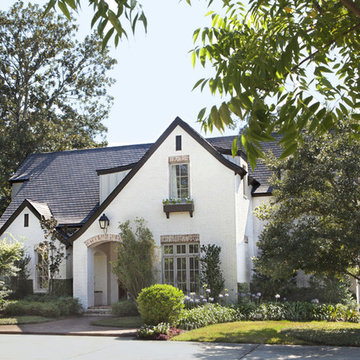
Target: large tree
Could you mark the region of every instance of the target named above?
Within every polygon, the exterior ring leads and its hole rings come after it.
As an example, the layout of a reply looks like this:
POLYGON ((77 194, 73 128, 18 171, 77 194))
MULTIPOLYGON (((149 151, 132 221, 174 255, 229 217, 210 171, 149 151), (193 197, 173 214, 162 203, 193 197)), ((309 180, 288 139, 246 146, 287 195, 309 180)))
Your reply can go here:
POLYGON ((88 37, 82 42, 75 41, 77 26, 69 22, 62 16, 57 16, 50 12, 44 16, 43 11, 36 6, 29 5, 25 8, 21 1, 14 4, 8 12, 0 12, 0 196, 0 215, 7 206, 9 198, 8 178, 30 152, 53 151, 97 146, 99 142, 103 141, 106 130, 102 122, 107 116, 112 99, 107 93, 108 88, 114 81, 106 74, 116 62, 101 50, 101 45, 95 36, 88 37))
MULTIPOLYGON (((208 112, 205 108, 200 111, 198 119, 206 129, 211 130, 215 127, 221 130, 234 124, 234 117, 242 119, 246 124, 239 143, 234 142, 233 153, 240 145, 246 149, 250 163, 254 166, 258 157, 264 157, 260 141, 274 141, 271 133, 275 131, 284 135, 281 141, 286 156, 294 152, 302 139, 302 130, 307 127, 318 133, 323 133, 335 126, 345 116, 349 116, 349 109, 360 108, 359 68, 360 24, 360 6, 358 0, 249 0, 247 4, 234 0, 219 0, 215 3, 222 3, 226 13, 225 17, 213 13, 211 26, 194 31, 194 40, 201 42, 193 51, 193 64, 198 58, 203 66, 209 61, 216 72, 213 76, 199 80, 195 86, 208 86, 213 94, 218 93, 226 99, 219 107, 213 106, 208 112)), ((91 26, 96 25, 105 45, 114 34, 115 45, 124 34, 125 24, 128 20, 133 31, 140 20, 146 28, 146 17, 138 0, 112 0, 115 7, 111 9, 106 0, 84 0, 95 8, 91 26)), ((80 7, 80 0, 49 0, 48 9, 57 6, 70 18, 71 9, 76 10, 80 7)), ((359 122, 359 113, 350 115, 359 122)), ((214 0, 205 0, 210 6, 214 0)))
POLYGON ((255 262, 256 268, 260 273, 277 278, 285 278, 301 269, 308 273, 340 277, 346 274, 360 279, 360 142, 351 124, 340 122, 338 132, 330 132, 320 137, 315 137, 306 133, 304 142, 293 157, 282 160, 271 159, 270 165, 274 172, 272 183, 274 190, 274 199, 270 205, 263 205, 257 209, 257 215, 268 222, 261 235, 258 244, 260 255, 255 262))
POLYGON ((218 93, 226 98, 220 107, 213 106, 208 113, 204 108, 199 114, 199 119, 206 128, 215 128, 221 129, 232 124, 233 114, 246 121, 246 126, 240 141, 247 152, 250 163, 254 166, 257 158, 263 156, 261 141, 273 141, 271 134, 274 130, 283 135, 280 142, 284 149, 284 156, 293 153, 301 142, 304 128, 308 128, 310 132, 321 134, 336 126, 344 116, 352 116, 357 122, 357 129, 360 134, 360 113, 349 114, 349 108, 354 110, 360 108, 359 64, 360 34, 360 5, 358 0, 250 0, 247 7, 237 0, 222 0, 227 13, 225 17, 213 13, 211 27, 195 30, 194 41, 200 43, 193 51, 193 63, 197 59, 204 65, 209 61, 214 69, 214 75, 207 79, 200 79, 195 86, 208 86, 213 94, 218 93))

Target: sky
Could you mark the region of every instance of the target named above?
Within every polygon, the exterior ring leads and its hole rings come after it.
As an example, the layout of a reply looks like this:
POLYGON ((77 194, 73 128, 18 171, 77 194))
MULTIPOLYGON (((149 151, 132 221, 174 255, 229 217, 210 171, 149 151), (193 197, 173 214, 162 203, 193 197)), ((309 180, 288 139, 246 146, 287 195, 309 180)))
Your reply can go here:
MULTIPOLYGON (((193 86, 199 78, 208 77, 213 73, 211 67, 204 69, 199 65, 193 68, 189 51, 194 47, 192 39, 193 32, 197 28, 211 25, 211 18, 204 15, 209 11, 206 0, 194 0, 191 7, 184 0, 139 0, 142 4, 148 20, 148 30, 146 35, 140 23, 134 37, 130 32, 128 39, 123 39, 116 49, 110 39, 111 50, 110 54, 118 61, 110 75, 117 80, 110 90, 110 94, 114 97, 114 103, 109 116, 104 122, 108 129, 107 139, 110 146, 150 142, 154 142, 174 119, 178 116, 206 137, 222 135, 215 130, 212 134, 201 132, 201 126, 196 121, 198 112, 204 107, 210 107, 215 104, 221 104, 221 98, 212 96, 206 87, 203 92, 197 89, 192 91, 193 86)), ((93 14, 92 9, 87 7, 88 0, 81 0, 82 10, 74 17, 81 27, 78 34, 80 38, 90 33, 90 22, 93 14)), ((0 4, 0 10, 7 10, 14 1, 4 0, 0 4)), ((227 130, 224 135, 232 135, 237 132, 233 130, 227 130)), ((43 5, 46 0, 31 1, 43 5)))

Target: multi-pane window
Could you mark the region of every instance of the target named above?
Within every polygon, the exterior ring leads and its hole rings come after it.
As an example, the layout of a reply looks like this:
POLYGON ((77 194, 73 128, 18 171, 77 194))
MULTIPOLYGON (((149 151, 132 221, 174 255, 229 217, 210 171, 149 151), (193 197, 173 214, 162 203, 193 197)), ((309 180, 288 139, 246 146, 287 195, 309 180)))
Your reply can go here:
POLYGON ((163 274, 164 282, 179 288, 186 293, 199 291, 199 243, 188 243, 184 244, 163 244, 163 274))
POLYGON ((190 197, 189 180, 189 163, 183 163, 181 164, 170 164, 170 176, 171 180, 170 191, 170 197, 174 199, 185 199, 190 197))

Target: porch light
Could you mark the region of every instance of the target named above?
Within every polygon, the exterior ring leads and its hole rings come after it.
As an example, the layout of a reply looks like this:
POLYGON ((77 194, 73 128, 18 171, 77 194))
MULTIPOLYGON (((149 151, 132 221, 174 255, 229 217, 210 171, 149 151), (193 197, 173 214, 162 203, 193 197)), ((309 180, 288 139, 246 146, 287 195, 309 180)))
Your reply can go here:
POLYGON ((104 214, 100 217, 99 222, 100 227, 102 230, 106 230, 109 225, 109 221, 108 217, 104 214))

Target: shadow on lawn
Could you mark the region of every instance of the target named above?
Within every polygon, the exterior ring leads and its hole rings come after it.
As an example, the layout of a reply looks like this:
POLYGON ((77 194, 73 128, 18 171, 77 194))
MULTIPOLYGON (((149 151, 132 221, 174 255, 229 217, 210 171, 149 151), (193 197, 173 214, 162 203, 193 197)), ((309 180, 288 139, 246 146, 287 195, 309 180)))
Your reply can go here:
POLYGON ((281 334, 293 338, 301 340, 307 343, 314 344, 328 345, 341 346, 360 346, 360 329, 333 329, 329 330, 321 329, 285 329, 280 331, 281 334))

